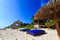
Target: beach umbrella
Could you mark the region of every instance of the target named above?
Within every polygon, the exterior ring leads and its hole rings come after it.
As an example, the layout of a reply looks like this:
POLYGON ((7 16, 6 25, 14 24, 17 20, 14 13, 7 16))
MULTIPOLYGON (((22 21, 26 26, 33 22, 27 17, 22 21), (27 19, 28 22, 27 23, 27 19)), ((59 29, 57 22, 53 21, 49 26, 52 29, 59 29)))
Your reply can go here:
MULTIPOLYGON (((50 4, 43 6, 45 7, 40 9, 42 10, 39 11, 43 10, 42 13, 44 11, 46 15, 48 13, 48 15, 53 15, 51 16, 50 17, 55 19, 54 20, 54 21, 58 34, 60 40, 60 27, 58 22, 58 18, 60 18, 60 1, 55 2, 49 3, 50 4)), ((47 17, 48 16, 46 16, 46 17, 47 17)), ((49 18, 49 17, 48 17, 48 18, 49 18)))
POLYGON ((36 13, 34 17, 34 20, 40 19, 41 20, 45 20, 49 18, 49 14, 51 17, 50 17, 51 19, 53 15, 50 15, 54 12, 50 10, 48 6, 49 5, 45 5, 39 9, 36 13))
POLYGON ((60 27, 58 22, 58 18, 60 18, 60 0, 55 1, 57 0, 53 1, 55 2, 50 2, 45 5, 41 8, 39 9, 35 15, 35 18, 33 19, 41 19, 42 20, 47 19, 51 18, 49 19, 54 19, 54 23, 56 27, 58 34, 60 40, 60 27))

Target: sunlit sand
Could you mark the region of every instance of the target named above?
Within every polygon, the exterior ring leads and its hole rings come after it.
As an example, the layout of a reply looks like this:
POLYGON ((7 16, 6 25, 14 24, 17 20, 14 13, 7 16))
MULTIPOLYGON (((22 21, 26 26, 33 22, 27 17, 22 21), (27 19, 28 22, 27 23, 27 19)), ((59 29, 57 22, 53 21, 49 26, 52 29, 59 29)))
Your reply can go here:
POLYGON ((42 29, 46 31, 46 34, 38 36, 34 36, 30 35, 25 32, 19 31, 19 28, 18 30, 16 29, 9 29, 11 28, 4 30, 0 30, 0 40, 58 40, 57 31, 56 30, 48 29, 42 29))

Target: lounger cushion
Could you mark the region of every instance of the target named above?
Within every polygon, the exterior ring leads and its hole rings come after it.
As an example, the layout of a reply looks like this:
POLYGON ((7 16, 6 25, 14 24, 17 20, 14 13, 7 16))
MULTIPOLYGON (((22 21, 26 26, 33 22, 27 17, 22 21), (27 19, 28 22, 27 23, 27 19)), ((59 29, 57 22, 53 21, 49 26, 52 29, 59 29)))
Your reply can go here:
POLYGON ((31 29, 25 28, 20 28, 20 31, 27 31, 31 29))
POLYGON ((32 30, 28 30, 27 33, 30 34, 35 35, 36 34, 45 33, 45 31, 43 30, 39 30, 36 29, 32 30))

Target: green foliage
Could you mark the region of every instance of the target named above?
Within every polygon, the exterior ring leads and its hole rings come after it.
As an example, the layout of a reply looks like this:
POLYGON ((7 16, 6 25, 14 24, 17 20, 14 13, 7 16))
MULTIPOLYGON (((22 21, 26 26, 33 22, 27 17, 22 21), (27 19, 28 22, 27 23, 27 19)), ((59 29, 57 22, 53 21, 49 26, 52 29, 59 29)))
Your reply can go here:
POLYGON ((34 20, 34 16, 32 16, 31 20, 33 21, 34 20))
POLYGON ((26 25, 25 28, 29 28, 30 29, 34 28, 34 25, 32 24, 28 24, 30 25, 26 25))
POLYGON ((44 24, 48 27, 49 27, 54 24, 54 21, 52 20, 50 20, 44 24))
POLYGON ((8 27, 4 27, 6 28, 10 28, 10 26, 6 26, 8 27))
MULTIPOLYGON (((31 22, 30 24, 28 23, 21 23, 23 24, 17 26, 15 25, 11 25, 4 28, 30 28, 30 29, 34 27, 33 22, 31 22)), ((31 19, 33 20, 31 21, 33 21, 34 17, 33 15, 31 19)), ((13 23, 17 22, 20 22, 20 20, 16 21, 13 23)))
POLYGON ((34 24, 33 26, 33 21, 32 23, 28 24, 30 23, 24 23, 20 26, 8 26, 4 28, 31 28, 29 29, 33 28, 34 24))

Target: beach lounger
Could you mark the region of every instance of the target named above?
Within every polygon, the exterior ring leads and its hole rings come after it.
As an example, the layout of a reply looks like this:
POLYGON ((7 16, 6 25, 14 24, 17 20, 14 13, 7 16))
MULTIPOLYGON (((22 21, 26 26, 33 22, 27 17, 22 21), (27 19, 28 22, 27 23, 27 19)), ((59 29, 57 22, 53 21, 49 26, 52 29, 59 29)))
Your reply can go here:
POLYGON ((43 30, 34 29, 32 30, 28 30, 27 33, 35 36, 41 34, 45 34, 45 31, 43 30))
POLYGON ((27 31, 31 29, 25 28, 20 28, 20 31, 27 31))

